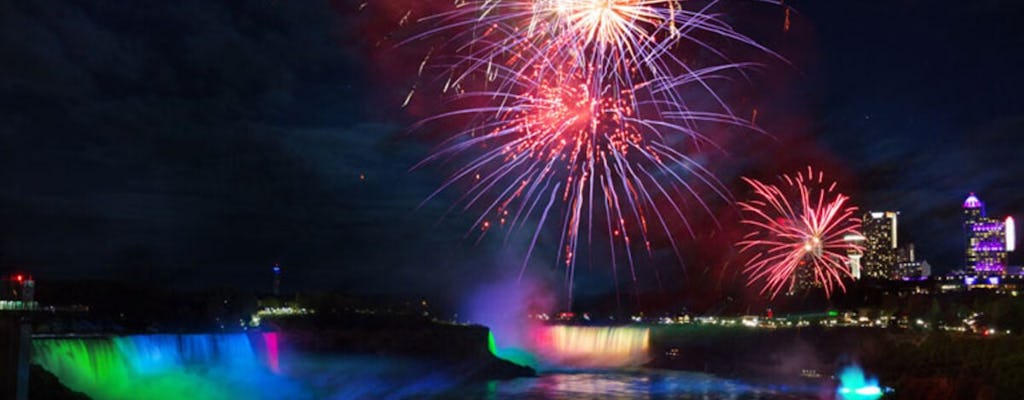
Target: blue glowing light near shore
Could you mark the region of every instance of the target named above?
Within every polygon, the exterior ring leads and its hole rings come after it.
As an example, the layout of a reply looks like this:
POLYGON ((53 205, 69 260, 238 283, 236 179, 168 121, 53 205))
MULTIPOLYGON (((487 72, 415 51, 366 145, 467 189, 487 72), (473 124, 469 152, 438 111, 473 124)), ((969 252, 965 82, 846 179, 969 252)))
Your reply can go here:
POLYGON ((867 378, 861 368, 854 366, 849 366, 841 371, 839 377, 840 381, 840 385, 837 390, 838 398, 844 400, 873 400, 881 398, 885 391, 880 387, 877 380, 873 378, 867 378))

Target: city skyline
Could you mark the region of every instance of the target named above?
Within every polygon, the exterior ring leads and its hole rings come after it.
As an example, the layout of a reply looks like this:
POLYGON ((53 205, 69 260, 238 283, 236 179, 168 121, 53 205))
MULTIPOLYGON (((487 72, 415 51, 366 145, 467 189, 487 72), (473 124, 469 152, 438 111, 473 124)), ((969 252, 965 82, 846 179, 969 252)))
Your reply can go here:
MULTIPOLYGON (((1012 266, 1018 274, 1021 266, 1011 264, 1009 256, 1015 252, 1016 234, 1014 219, 1012 215, 989 218, 985 204, 976 193, 970 192, 962 203, 963 215, 962 235, 964 242, 962 247, 964 254, 963 259, 954 267, 948 267, 945 273, 960 274, 1001 275, 1009 273, 1012 266)), ((918 258, 914 243, 899 240, 899 211, 868 211, 863 216, 864 252, 857 257, 856 265, 860 274, 879 279, 896 279, 930 275, 932 266, 925 257, 918 258)), ((859 279, 857 272, 851 271, 855 279, 859 279)), ((952 260, 941 260, 948 263, 952 260)))

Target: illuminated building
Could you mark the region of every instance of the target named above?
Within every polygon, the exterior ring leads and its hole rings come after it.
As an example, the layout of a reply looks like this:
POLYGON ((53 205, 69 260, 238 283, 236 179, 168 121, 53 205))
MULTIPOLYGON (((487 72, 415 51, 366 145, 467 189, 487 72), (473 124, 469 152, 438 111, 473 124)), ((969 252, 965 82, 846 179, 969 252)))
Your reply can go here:
POLYGON ((966 268, 972 273, 995 274, 1002 274, 1006 271, 1008 247, 1015 246, 1015 240, 1010 238, 1010 231, 1015 230, 1012 218, 1008 218, 1005 222, 997 219, 987 217, 984 203, 972 192, 964 202, 963 207, 965 242, 965 260, 966 268))
POLYGON ((1007 217, 1004 223, 1005 227, 1006 239, 1006 248, 1007 252, 1015 252, 1016 242, 1015 221, 1013 217, 1007 217))
POLYGON ((898 213, 893 211, 885 212, 869 212, 864 215, 862 227, 865 238, 864 249, 864 254, 861 259, 862 273, 870 278, 887 279, 896 278, 897 254, 898 236, 897 238, 898 213))
POLYGON ((866 239, 863 235, 848 235, 844 237, 844 241, 852 244, 848 247, 847 254, 848 258, 847 265, 849 269, 850 275, 853 279, 858 280, 862 278, 862 261, 864 254, 863 250, 866 239))
POLYGON ((895 269, 895 273, 898 278, 905 280, 913 280, 926 278, 931 275, 931 266, 925 261, 918 261, 916 257, 914 244, 908 244, 899 248, 897 252, 897 264, 895 269))
POLYGON ((965 268, 972 269, 976 263, 977 259, 973 249, 975 244, 972 237, 972 232, 974 224, 978 223, 985 215, 984 205, 973 192, 963 203, 963 225, 965 241, 965 268))

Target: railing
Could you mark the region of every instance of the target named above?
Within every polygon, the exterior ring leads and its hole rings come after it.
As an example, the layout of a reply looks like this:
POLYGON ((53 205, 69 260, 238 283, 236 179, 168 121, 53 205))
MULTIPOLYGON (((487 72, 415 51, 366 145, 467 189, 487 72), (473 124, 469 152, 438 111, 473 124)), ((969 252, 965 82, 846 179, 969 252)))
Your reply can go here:
POLYGON ((41 310, 38 302, 33 301, 29 302, 17 301, 0 300, 0 311, 32 311, 41 310))

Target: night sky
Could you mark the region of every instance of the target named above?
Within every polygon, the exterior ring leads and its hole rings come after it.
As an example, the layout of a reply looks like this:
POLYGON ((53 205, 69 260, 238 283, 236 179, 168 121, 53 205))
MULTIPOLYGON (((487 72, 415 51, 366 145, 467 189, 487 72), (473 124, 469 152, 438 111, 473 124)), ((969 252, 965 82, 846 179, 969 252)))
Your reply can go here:
MULTIPOLYGON (((519 269, 523 250, 486 238, 478 244, 462 238, 475 216, 470 213, 443 214, 458 194, 447 192, 419 207, 443 179, 442 170, 430 167, 409 170, 428 153, 432 143, 409 131, 416 117, 400 107, 409 81, 386 76, 373 58, 366 14, 356 11, 356 1, 206 1, 146 2, 53 0, 0 2, 0 270, 25 270, 48 279, 113 279, 187 287, 235 286, 268 287, 270 265, 281 262, 291 289, 336 289, 367 293, 453 293, 519 269)), ((971 190, 980 194, 991 214, 1024 216, 1024 76, 1019 72, 1024 58, 1024 6, 1018 1, 789 1, 796 11, 792 31, 780 36, 780 6, 757 29, 777 32, 767 43, 787 50, 794 65, 769 67, 760 80, 787 99, 767 108, 766 127, 781 138, 774 149, 745 149, 761 160, 785 156, 776 169, 820 159, 845 178, 856 203, 866 209, 901 210, 901 232, 941 274, 959 265, 959 205, 971 190)), ((588 279, 595 291, 609 290, 607 279, 594 271, 588 279)), ((559 277, 546 260, 534 260, 529 269, 559 277)), ((679 268, 657 260, 644 268, 679 268)))

